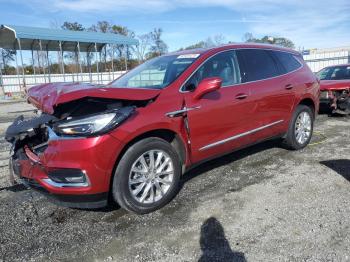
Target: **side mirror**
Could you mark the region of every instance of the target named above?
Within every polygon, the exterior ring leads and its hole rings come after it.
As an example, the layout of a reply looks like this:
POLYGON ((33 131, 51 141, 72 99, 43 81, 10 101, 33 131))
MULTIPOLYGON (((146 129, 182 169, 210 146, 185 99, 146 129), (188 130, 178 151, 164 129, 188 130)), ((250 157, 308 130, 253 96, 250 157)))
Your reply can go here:
POLYGON ((211 78, 206 78, 201 81, 196 89, 194 93, 194 99, 200 99, 204 95, 211 92, 215 91, 221 88, 222 83, 222 79, 218 77, 209 77, 211 78))

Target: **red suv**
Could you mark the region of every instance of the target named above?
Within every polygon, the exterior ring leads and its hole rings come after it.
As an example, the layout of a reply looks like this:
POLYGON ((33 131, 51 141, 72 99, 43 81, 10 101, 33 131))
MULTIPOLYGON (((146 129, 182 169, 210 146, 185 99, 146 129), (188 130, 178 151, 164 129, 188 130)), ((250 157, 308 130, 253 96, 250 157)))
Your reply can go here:
POLYGON ((125 209, 140 214, 151 212, 167 204, 177 193, 181 176, 190 166, 270 138, 281 137, 288 147, 295 150, 303 148, 308 144, 312 136, 314 119, 319 107, 319 84, 315 76, 304 62, 300 54, 292 50, 269 45, 245 44, 235 44, 216 48, 184 51, 165 55, 146 62, 105 86, 74 83, 45 84, 28 89, 28 100, 42 111, 40 116, 27 120, 19 116, 8 129, 6 135, 7 140, 12 143, 11 171, 29 186, 45 193, 50 197, 70 207, 95 208, 105 206, 109 197, 125 209))

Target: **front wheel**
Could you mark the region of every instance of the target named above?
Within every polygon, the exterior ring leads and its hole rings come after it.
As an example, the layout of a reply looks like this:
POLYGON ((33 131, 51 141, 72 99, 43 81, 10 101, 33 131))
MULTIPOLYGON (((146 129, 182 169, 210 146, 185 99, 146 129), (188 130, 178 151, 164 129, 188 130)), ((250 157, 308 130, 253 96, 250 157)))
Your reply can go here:
POLYGON ((120 206, 129 211, 139 214, 145 214, 156 210, 167 204, 176 194, 179 186, 179 182, 181 174, 181 164, 178 155, 172 146, 165 140, 158 138, 147 138, 132 145, 125 153, 121 159, 114 175, 112 190, 113 196, 115 200, 120 206))
POLYGON ((302 149, 308 145, 312 137, 313 129, 314 117, 313 110, 309 107, 305 105, 298 105, 294 113, 292 118, 285 138, 284 143, 289 149, 296 150, 302 149))

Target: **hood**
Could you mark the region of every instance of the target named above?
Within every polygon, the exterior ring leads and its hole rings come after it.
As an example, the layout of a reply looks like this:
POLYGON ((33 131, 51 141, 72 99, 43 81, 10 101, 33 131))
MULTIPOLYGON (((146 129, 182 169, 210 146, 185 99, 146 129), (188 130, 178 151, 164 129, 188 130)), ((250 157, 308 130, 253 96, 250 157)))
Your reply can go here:
POLYGON ((321 80, 320 83, 320 90, 323 91, 341 90, 348 89, 350 88, 350 79, 348 80, 321 80))
POLYGON ((28 101, 42 111, 49 114, 53 114, 55 107, 61 104, 76 100, 84 97, 105 98, 124 100, 132 100, 136 101, 149 100, 155 98, 162 91, 157 89, 135 88, 119 88, 100 85, 95 85, 84 83, 51 83, 34 86, 27 91, 28 101))

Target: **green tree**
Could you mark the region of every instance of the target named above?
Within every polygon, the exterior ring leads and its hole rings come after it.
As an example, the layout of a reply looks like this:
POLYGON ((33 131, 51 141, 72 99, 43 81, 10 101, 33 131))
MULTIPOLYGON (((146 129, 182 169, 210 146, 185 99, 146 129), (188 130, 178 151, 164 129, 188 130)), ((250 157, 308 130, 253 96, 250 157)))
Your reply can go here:
POLYGON ((200 42, 190 45, 184 48, 181 48, 177 51, 188 50, 201 48, 205 48, 206 46, 206 45, 205 41, 200 41, 200 42))
POLYGON ((111 32, 111 27, 112 27, 109 22, 105 21, 98 21, 96 25, 92 25, 88 30, 88 31, 99 32, 106 33, 111 32))
POLYGON ((10 72, 7 70, 10 66, 9 65, 11 61, 14 61, 14 57, 16 53, 16 51, 15 50, 3 49, 1 47, 0 52, 1 56, 1 60, 2 66, 0 66, 0 68, 4 68, 3 69, 4 74, 8 74, 10 72))
POLYGON ((151 36, 152 44, 150 48, 150 51, 147 56, 149 58, 151 58, 162 55, 168 52, 168 47, 166 43, 162 40, 162 36, 163 30, 160 28, 155 28, 150 34, 151 36))
POLYGON ((60 27, 64 30, 79 31, 85 31, 85 29, 82 24, 81 24, 77 22, 66 22, 68 21, 64 22, 62 26, 60 27))
MULTIPOLYGON (((61 27, 63 30, 78 31, 84 31, 86 30, 84 26, 81 24, 77 22, 69 22, 65 21, 61 27)), ((72 59, 75 64, 77 65, 79 61, 78 60, 79 56, 78 51, 74 51, 76 52, 71 52, 66 56, 71 59, 72 59)), ((68 72, 72 73, 75 72, 79 72, 79 68, 76 66, 71 66, 70 68, 69 66, 68 72)))
POLYGON ((188 46, 184 48, 179 49, 179 51, 184 50, 196 49, 201 48, 208 48, 222 45, 226 43, 225 41, 225 37, 221 34, 217 34, 212 37, 208 37, 205 41, 201 41, 192 45, 188 46))
MULTIPOLYGON (((121 25, 114 25, 112 26, 111 27, 111 32, 117 34, 118 34, 132 38, 135 38, 135 32, 134 32, 126 27, 121 25)), ((136 52, 137 50, 133 47, 127 46, 125 52, 126 50, 126 55, 129 60, 131 57, 131 52, 136 52)), ((123 46, 119 45, 117 45, 117 48, 119 57, 122 57, 123 55, 123 46)))
POLYGON ((288 38, 280 37, 265 36, 260 39, 259 38, 255 38, 252 33, 245 33, 244 37, 243 35, 243 40, 246 42, 262 43, 273 44, 285 47, 294 49, 295 47, 294 43, 289 39, 288 38))

